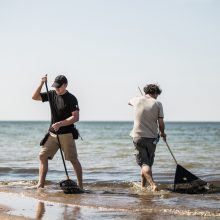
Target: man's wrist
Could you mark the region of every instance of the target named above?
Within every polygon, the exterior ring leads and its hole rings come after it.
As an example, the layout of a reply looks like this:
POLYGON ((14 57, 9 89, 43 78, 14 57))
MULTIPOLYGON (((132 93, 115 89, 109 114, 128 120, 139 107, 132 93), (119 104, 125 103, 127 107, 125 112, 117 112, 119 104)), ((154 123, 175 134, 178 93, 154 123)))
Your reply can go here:
POLYGON ((166 136, 167 135, 163 132, 161 132, 160 135, 162 137, 166 136))
POLYGON ((43 87, 44 83, 44 81, 41 81, 40 83, 40 87, 43 87))
POLYGON ((60 127, 62 127, 64 123, 62 122, 64 121, 60 121, 59 123, 60 127))

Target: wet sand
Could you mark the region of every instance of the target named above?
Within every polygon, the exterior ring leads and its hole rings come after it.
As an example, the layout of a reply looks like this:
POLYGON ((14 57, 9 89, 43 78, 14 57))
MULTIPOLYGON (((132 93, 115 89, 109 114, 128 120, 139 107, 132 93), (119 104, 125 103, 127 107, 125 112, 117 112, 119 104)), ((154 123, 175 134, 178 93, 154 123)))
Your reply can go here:
POLYGON ((31 218, 27 218, 23 216, 18 216, 10 214, 10 212, 12 209, 1 204, 0 205, 0 219, 3 220, 27 220, 31 218))
MULTIPOLYGON (((60 202, 53 202, 49 200, 54 200, 53 196, 45 200, 41 200, 33 197, 30 197, 22 193, 0 192, 0 219, 3 220, 37 219, 48 220, 52 219, 57 220, 64 219, 62 220, 79 219, 125 219, 142 220, 146 219, 153 220, 183 220, 188 219, 193 220, 220 219, 220 215, 216 215, 211 218, 205 215, 197 216, 187 213, 179 215, 181 213, 175 213, 175 214, 168 209, 164 212, 157 212, 149 207, 145 207, 144 212, 140 210, 138 211, 134 209, 128 210, 118 208, 118 209, 110 207, 104 206, 106 207, 89 206, 84 203, 84 205, 71 204, 67 204, 60 202)), ((74 200, 78 198, 76 196, 74 200)), ((104 202, 109 202, 107 201, 101 201, 104 202)))
MULTIPOLYGON (((40 219, 54 219, 52 220, 61 219, 65 219, 65 220, 74 218, 75 219, 74 213, 69 212, 68 208, 66 205, 44 201, 38 200, 34 198, 32 198, 19 194, 12 193, 0 192, 0 219, 3 220, 13 220, 40 219)), ((76 206, 76 215, 78 209, 76 206)))
POLYGON ((0 201, 0 219, 3 220, 28 220, 33 218, 31 218, 25 217, 25 211, 23 214, 23 210, 20 210, 20 213, 14 214, 13 213, 15 209, 11 207, 15 207, 17 205, 15 204, 14 203, 14 198, 16 198, 16 195, 14 196, 10 194, 4 193, 0 193, 1 200, 0 201), (5 205, 5 201, 6 199, 6 205, 10 199, 10 203, 14 205, 11 206, 5 205))
MULTIPOLYGON (((96 207, 97 208, 86 206, 83 207, 78 205, 69 205, 62 203, 40 200, 33 198, 20 194, 5 192, 0 192, 0 220, 9 220, 34 219, 51 220, 49 219, 57 220, 64 219, 62 220, 79 219, 135 219, 134 216, 122 211, 117 211, 109 209, 105 209, 96 207)), ((149 213, 148 216, 152 216, 149 213)))

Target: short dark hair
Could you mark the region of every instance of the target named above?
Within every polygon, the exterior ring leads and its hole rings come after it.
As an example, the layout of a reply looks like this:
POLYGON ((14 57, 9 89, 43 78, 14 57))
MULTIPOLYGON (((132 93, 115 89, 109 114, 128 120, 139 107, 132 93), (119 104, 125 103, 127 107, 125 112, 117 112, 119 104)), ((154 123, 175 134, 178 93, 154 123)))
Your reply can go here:
POLYGON ((162 92, 162 91, 159 86, 160 85, 154 84, 149 84, 145 86, 144 89, 143 88, 145 94, 152 94, 153 95, 154 94, 158 94, 159 96, 162 92))

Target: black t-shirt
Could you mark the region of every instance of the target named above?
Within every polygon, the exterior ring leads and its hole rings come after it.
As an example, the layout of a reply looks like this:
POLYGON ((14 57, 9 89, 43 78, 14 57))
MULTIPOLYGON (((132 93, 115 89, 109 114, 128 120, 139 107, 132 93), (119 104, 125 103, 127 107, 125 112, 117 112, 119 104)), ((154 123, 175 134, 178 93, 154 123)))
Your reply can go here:
MULTIPOLYGON (((67 91, 65 94, 61 95, 57 95, 55 90, 51 90, 50 92, 49 90, 49 96, 51 103, 52 112, 51 117, 51 124, 50 126, 55 123, 66 119, 70 117, 74 111, 79 110, 78 103, 76 97, 67 91)), ((73 125, 70 125, 61 127, 60 128, 57 133, 60 134, 64 134, 73 132, 72 131, 73 125)), ((44 102, 48 101, 48 96, 46 92, 42 93, 40 93, 42 100, 42 102, 44 102)), ((49 130, 54 133, 54 130, 50 128, 49 130)))

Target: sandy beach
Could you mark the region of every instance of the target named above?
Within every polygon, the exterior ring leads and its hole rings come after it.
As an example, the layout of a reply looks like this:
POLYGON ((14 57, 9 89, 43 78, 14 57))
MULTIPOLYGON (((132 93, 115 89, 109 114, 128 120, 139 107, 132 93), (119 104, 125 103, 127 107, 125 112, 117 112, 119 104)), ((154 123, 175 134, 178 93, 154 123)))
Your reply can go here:
MULTIPOLYGON (((69 212, 71 213, 68 214, 68 207, 62 204, 38 200, 37 199, 28 197, 20 194, 10 193, 0 192, 0 219, 3 220, 17 220, 24 219, 22 220, 31 219, 70 219, 74 218, 75 219, 74 213, 69 212)), ((77 214, 77 209, 80 210, 77 206, 75 214, 77 214)))
POLYGON ((25 219, 23 220, 28 219, 30 218, 28 218, 22 217, 10 215, 11 214, 4 213, 6 212, 1 210, 3 209, 2 206, 0 206, 1 207, 0 210, 0 219, 3 220, 18 220, 25 219))
POLYGON ((46 201, 42 201, 34 198, 28 197, 23 194, 0 192, 0 219, 3 220, 3 219, 7 220, 34 219, 66 219, 78 218, 77 212, 81 208, 75 207, 72 209, 76 212, 69 212, 69 207, 63 204, 50 202, 46 201))
POLYGON ((19 216, 13 215, 10 214, 11 208, 5 206, 1 204, 0 205, 0 219, 3 220, 22 220, 20 219, 24 220, 29 219, 31 218, 27 218, 23 216, 19 216))
MULTIPOLYGON (((0 192, 0 220, 23 220, 34 219, 51 220, 49 219, 57 220, 61 219, 65 220, 78 219, 145 219, 149 217, 151 219, 156 213, 147 213, 137 218, 132 213, 122 209, 116 210, 113 208, 94 207, 86 205, 73 205, 55 202, 45 201, 34 198, 28 197, 23 194, 12 193, 6 192, 0 192)), ((160 215, 162 216, 156 216, 157 220, 167 219, 166 216, 160 215)))
MULTIPOLYGON (((196 212, 192 210, 185 210, 182 214, 178 211, 173 209, 168 209, 161 211, 163 212, 157 211, 157 212, 153 209, 147 207, 143 210, 129 209, 131 210, 112 208, 114 207, 105 207, 89 206, 85 204, 81 205, 69 204, 57 202, 52 202, 53 198, 48 198, 48 200, 41 200, 31 197, 24 195, 26 194, 18 193, 0 192, 0 219, 3 220, 37 219, 48 220, 52 219, 55 220, 64 219, 62 220, 81 219, 135 219, 142 220, 147 219, 162 220, 181 220, 185 219, 202 220, 210 219, 211 215, 215 220, 220 218, 219 212, 213 213, 205 212, 203 213, 197 210, 196 212)), ((109 201, 104 201, 107 203, 109 201)))
MULTIPOLYGON (((19 205, 15 204, 22 201, 19 201, 19 197, 16 195, 1 192, 0 195, 1 199, 0 206, 0 219, 3 220, 23 220, 34 219, 32 218, 26 217, 26 213, 25 209, 20 209, 19 205), (7 206, 5 205, 6 203, 7 205, 7 206), (13 214, 14 213, 16 214, 13 214)), ((25 204, 24 205, 25 207, 25 204)))

